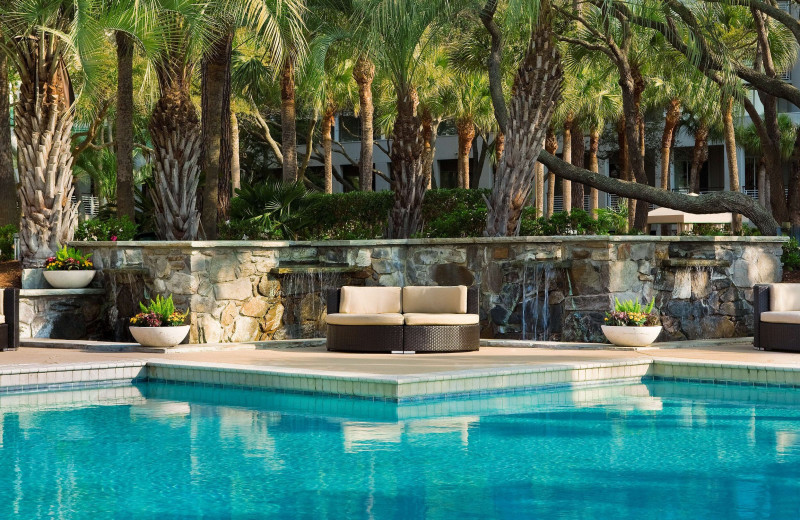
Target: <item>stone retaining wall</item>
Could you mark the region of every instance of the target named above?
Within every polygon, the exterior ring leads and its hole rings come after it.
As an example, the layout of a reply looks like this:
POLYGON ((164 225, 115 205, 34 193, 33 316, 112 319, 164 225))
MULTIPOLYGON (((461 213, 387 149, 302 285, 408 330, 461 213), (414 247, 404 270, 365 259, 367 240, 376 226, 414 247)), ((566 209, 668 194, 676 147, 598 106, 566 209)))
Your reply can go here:
POLYGON ((190 310, 191 342, 232 342, 316 336, 324 332, 324 289, 344 284, 387 285, 476 285, 480 286, 482 336, 573 341, 602 341, 599 325, 615 298, 655 299, 666 327, 661 339, 688 339, 743 336, 752 333, 752 285, 781 280, 780 249, 785 239, 773 237, 558 237, 310 242, 157 242, 75 243, 92 254, 112 303, 109 324, 119 335, 126 317, 135 311, 136 300, 156 294, 173 294, 177 304, 190 310))

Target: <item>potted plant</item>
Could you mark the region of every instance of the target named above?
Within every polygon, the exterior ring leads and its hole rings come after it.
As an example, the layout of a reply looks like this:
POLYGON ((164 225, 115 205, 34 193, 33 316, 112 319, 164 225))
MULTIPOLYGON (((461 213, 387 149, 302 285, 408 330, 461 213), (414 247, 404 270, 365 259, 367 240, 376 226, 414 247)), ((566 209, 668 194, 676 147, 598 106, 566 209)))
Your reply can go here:
POLYGON ((644 347, 654 342, 661 332, 662 328, 658 314, 653 312, 654 301, 644 307, 636 300, 628 300, 621 303, 616 297, 614 310, 606 314, 602 330, 607 339, 615 345, 629 347, 644 347))
POLYGON ((44 266, 44 276, 46 280, 53 288, 60 289, 74 289, 83 288, 89 285, 94 277, 95 273, 92 261, 90 260, 91 254, 84 255, 77 249, 73 248, 69 248, 65 245, 55 256, 47 259, 44 266))
POLYGON ((146 306, 140 302, 141 312, 130 319, 130 331, 135 340, 143 346, 150 347, 172 347, 181 343, 187 335, 190 329, 189 325, 184 325, 187 316, 186 312, 181 313, 175 309, 172 294, 166 299, 159 295, 146 306))

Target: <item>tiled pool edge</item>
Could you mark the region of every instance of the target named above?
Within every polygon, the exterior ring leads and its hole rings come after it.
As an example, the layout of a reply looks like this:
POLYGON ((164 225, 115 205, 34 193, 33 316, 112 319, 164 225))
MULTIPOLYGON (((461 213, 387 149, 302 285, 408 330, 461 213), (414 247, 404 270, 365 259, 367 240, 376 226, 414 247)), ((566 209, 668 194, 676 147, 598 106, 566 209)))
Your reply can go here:
POLYGON ((131 384, 137 381, 155 381, 189 385, 268 390, 304 394, 338 396, 390 401, 398 403, 583 387, 640 382, 644 380, 676 381, 789 388, 800 388, 800 367, 737 363, 712 363, 705 361, 635 359, 606 362, 484 368, 416 375, 382 375, 271 367, 258 368, 250 366, 171 361, 134 361, 111 363, 65 365, 31 365, 0 369, 0 393, 35 392, 131 384))
POLYGON ((146 361, 126 361, 124 362, 72 364, 66 365, 22 365, 14 367, 0 367, 0 394, 30 392, 36 392, 124 385, 129 385, 136 381, 145 380, 147 376, 146 361))

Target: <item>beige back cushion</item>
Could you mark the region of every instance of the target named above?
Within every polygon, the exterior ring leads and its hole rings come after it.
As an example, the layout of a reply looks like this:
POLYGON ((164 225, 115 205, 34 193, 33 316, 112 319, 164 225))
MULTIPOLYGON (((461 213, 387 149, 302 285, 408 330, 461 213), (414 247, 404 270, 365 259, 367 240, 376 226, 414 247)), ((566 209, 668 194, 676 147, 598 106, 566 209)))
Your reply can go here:
POLYGON ((341 295, 339 312, 349 314, 367 314, 398 313, 402 313, 402 297, 401 288, 397 287, 365 287, 345 286, 341 288, 341 295))
POLYGON ((770 310, 779 312, 790 311, 800 311, 800 283, 781 283, 770 285, 770 310))
POLYGON ((403 288, 403 313, 438 313, 463 314, 467 312, 467 286, 408 286, 403 288))

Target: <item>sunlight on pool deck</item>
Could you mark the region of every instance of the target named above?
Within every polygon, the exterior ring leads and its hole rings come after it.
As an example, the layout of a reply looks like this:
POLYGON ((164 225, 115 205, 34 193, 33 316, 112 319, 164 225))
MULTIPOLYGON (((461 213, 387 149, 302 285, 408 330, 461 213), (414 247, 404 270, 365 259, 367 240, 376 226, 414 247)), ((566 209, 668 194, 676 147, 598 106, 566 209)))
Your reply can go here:
POLYGON ((41 365, 109 362, 127 360, 167 360, 260 367, 275 367, 386 375, 407 375, 498 367, 550 365, 564 363, 585 363, 630 360, 687 360, 720 363, 765 364, 800 368, 800 354, 757 351, 753 349, 751 338, 717 344, 706 341, 692 343, 684 342, 680 348, 658 348, 636 351, 592 350, 561 350, 537 348, 482 347, 480 351, 464 353, 404 355, 339 353, 327 352, 323 346, 288 349, 271 349, 261 344, 258 350, 241 350, 172 353, 162 354, 135 352, 89 352, 84 350, 24 347, 12 352, 0 352, 0 368, 24 365, 41 365))

